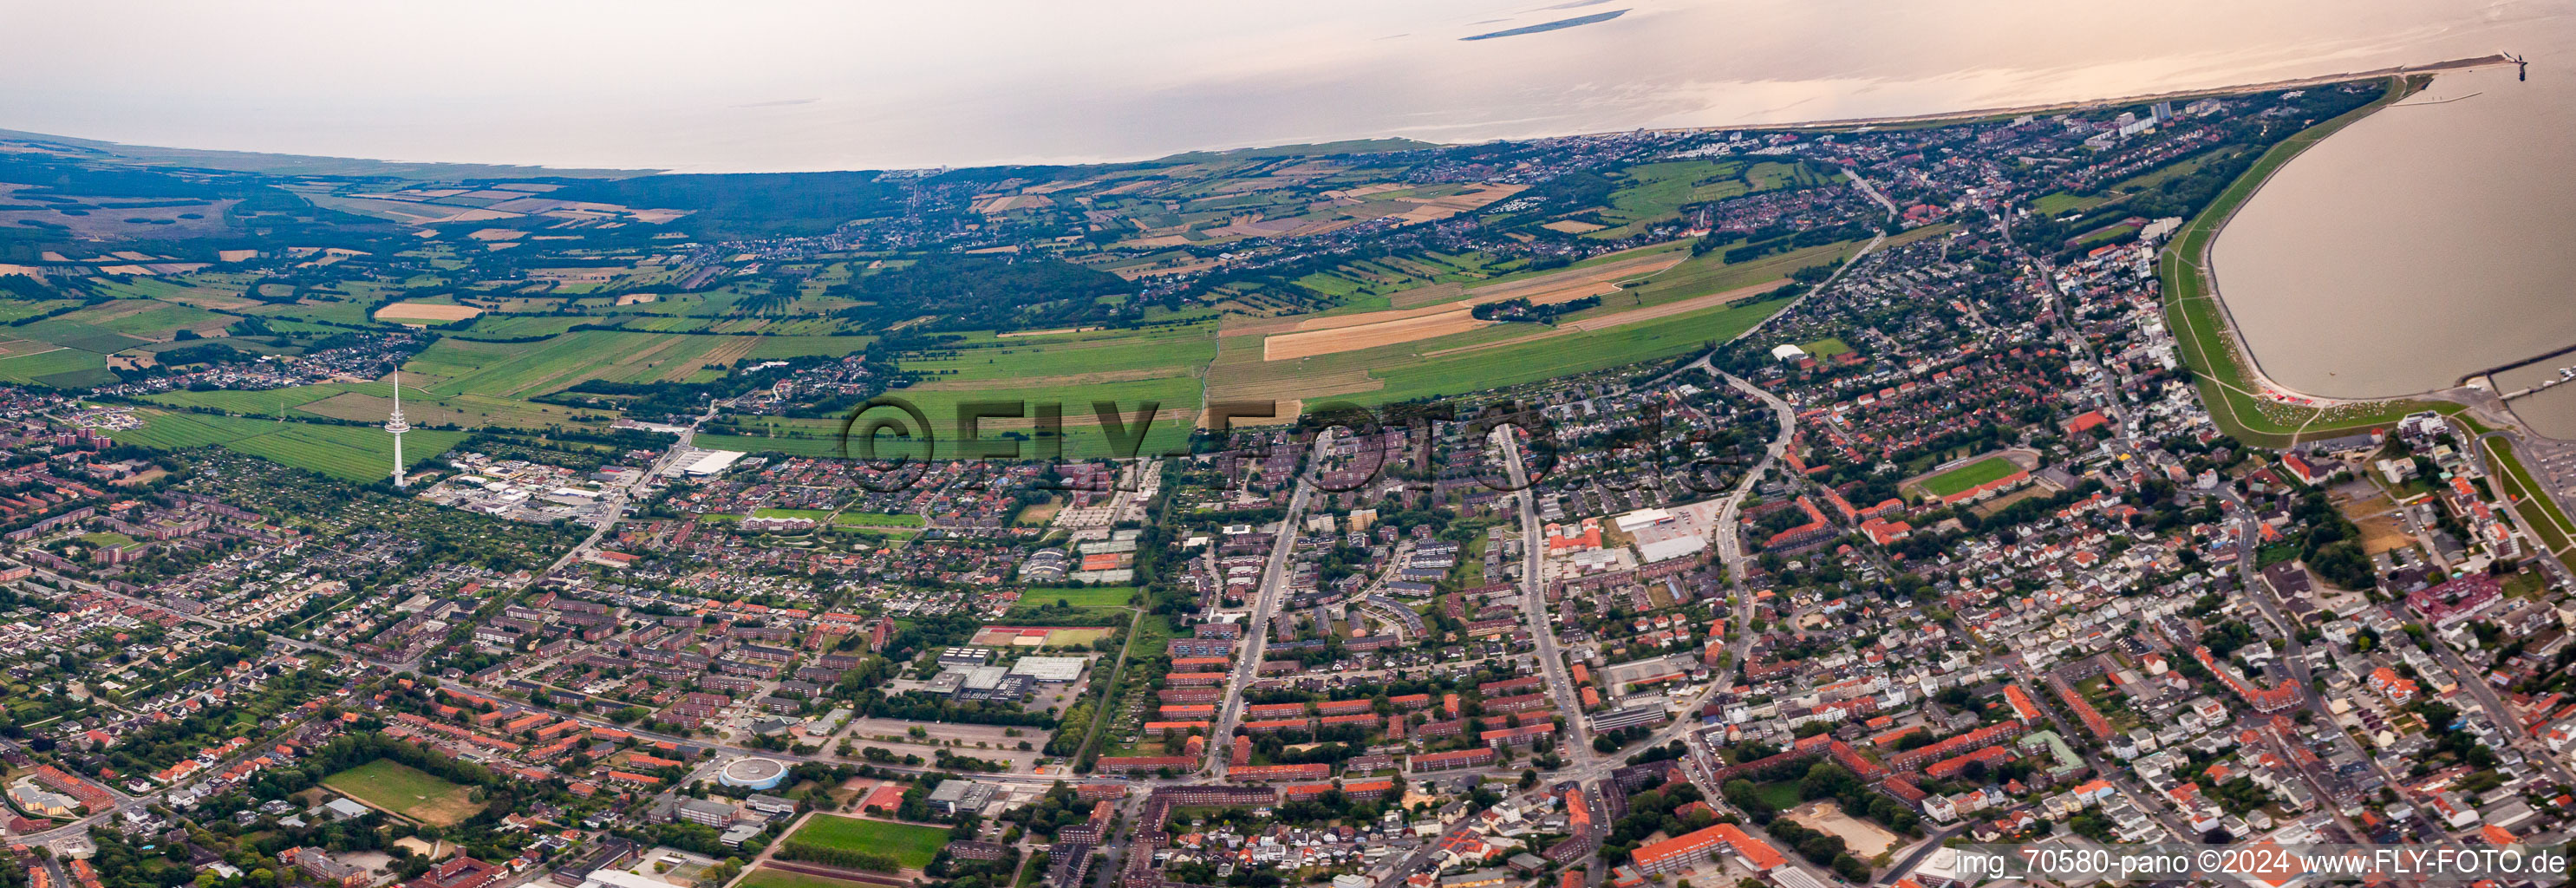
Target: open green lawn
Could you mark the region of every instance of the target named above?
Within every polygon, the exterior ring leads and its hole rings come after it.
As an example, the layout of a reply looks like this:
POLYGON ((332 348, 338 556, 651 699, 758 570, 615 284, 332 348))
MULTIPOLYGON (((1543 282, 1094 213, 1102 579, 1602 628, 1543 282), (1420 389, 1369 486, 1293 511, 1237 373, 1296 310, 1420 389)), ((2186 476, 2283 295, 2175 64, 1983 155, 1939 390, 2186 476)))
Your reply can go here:
POLYGON ((1444 395, 1455 395, 1586 372, 1684 354, 1709 343, 1730 340, 1787 306, 1787 299, 1737 303, 1685 315, 1509 345, 1481 348, 1372 371, 1385 380, 1384 388, 1361 396, 1380 403, 1444 395))
POLYGON ((100 531, 83 535, 80 540, 92 546, 111 548, 120 548, 131 545, 136 541, 130 536, 122 533, 111 531, 100 531))
POLYGON ((1830 337, 1801 345, 1801 349, 1810 356, 1819 359, 1829 358, 1841 354, 1851 353, 1855 350, 1843 340, 1837 337, 1830 337))
POLYGON ((1131 586, 1094 586, 1081 588, 1036 588, 1026 590, 1023 594, 1023 603, 1053 604, 1061 600, 1077 607, 1108 607, 1128 605, 1136 589, 1131 586))
POLYGON ((524 398, 559 391, 590 379, 632 383, 685 382, 701 362, 732 363, 723 357, 759 346, 757 338, 616 331, 579 330, 528 343, 499 343, 443 338, 414 357, 404 368, 445 379, 428 389, 438 395, 476 394, 503 398, 524 398))
POLYGON ((446 826, 462 821, 481 809, 482 804, 473 800, 470 789, 388 759, 380 759, 331 775, 323 780, 324 786, 376 808, 431 825, 446 826))
POLYGON ((965 347, 906 355, 900 362, 904 370, 928 374, 930 383, 1104 375, 1130 376, 1140 371, 1163 371, 1160 375, 1186 375, 1215 357, 1217 324, 1197 323, 1145 330, 1104 330, 1081 333, 1020 337, 968 336, 965 347))
POLYGON ((67 347, 50 351, 0 359, 0 381, 45 385, 68 389, 85 388, 116 383, 119 379, 106 368, 106 358, 101 354, 67 347))
POLYGON ((0 323, 36 316, 73 304, 74 300, 62 299, 47 299, 33 300, 8 299, 0 301, 0 323))
POLYGON ((70 315, 32 322, 12 329, 11 335, 102 354, 109 354, 147 344, 152 341, 72 319, 82 313, 76 312, 70 315))
MULTIPOLYGON (((987 448, 1016 441, 1020 459, 1041 458, 1055 441, 1038 441, 1033 434, 1034 413, 1038 405, 1061 405, 1063 412, 1061 448, 1067 457, 1077 459, 1121 455, 1094 418, 1094 400, 1112 401, 1123 422, 1140 421, 1143 404, 1157 402, 1162 415, 1146 429, 1141 452, 1157 453, 1183 449, 1200 405, 1201 382, 1194 374, 1092 383, 1067 382, 1061 377, 1037 377, 950 388, 914 387, 894 390, 888 394, 918 408, 934 429, 940 459, 958 458, 963 435, 957 420, 960 405, 976 402, 1019 404, 1030 419, 983 418, 976 432, 987 448)), ((821 457, 842 456, 842 418, 808 419, 752 416, 735 423, 709 426, 693 440, 698 447, 821 457)), ((882 435, 882 456, 919 455, 918 445, 905 445, 889 430, 882 435)), ((910 416, 891 407, 868 412, 867 420, 899 418, 908 428, 910 416)), ((848 453, 856 457, 863 452, 854 446, 848 453)))
POLYGON ((753 517, 764 518, 802 518, 822 522, 833 514, 828 510, 798 509, 764 507, 755 509, 753 517))
POLYGON ((833 516, 833 523, 841 525, 881 527, 919 527, 924 525, 924 519, 917 514, 852 511, 843 511, 833 516))
POLYGON ((801 842, 824 847, 855 849, 890 854, 904 867, 916 869, 927 865, 950 840, 947 827, 900 823, 817 813, 784 841, 801 842))
MULTIPOLYGON (((391 409, 391 384, 379 383, 330 383, 265 390, 174 391, 145 396, 148 401, 175 406, 209 408, 250 417, 302 419, 319 418, 380 422, 391 409)), ((471 394, 442 396, 406 383, 403 399, 406 416, 415 426, 452 425, 467 428, 498 427, 524 429, 544 429, 557 426, 596 426, 614 418, 604 411, 471 394)))
POLYGON ((1785 811, 1802 803, 1802 787, 1798 780, 1793 779, 1766 783, 1756 784, 1756 795, 1776 810, 1785 811))
POLYGON ((158 304, 138 312, 130 312, 133 302, 113 302, 65 315, 65 320, 86 322, 110 331, 154 340, 169 339, 179 328, 197 328, 207 332, 231 324, 232 319, 200 308, 172 303, 158 304))
POLYGON ((873 883, 839 879, 782 870, 767 866, 760 866, 751 870, 735 883, 735 888, 880 888, 873 883))
MULTIPOLYGON (((117 442, 168 450, 212 445, 352 481, 367 482, 388 476, 392 466, 393 437, 378 428, 152 411, 137 414, 146 421, 142 429, 110 433, 117 442)), ((463 432, 416 430, 404 435, 405 465, 414 466, 446 452, 467 437, 463 432)))
POLYGON ((2054 192, 2033 200, 2033 211, 2040 216, 2053 218, 2073 212, 2089 209, 2107 201, 2110 197, 2103 195, 2079 196, 2064 192, 2054 192))
POLYGON ((1936 497, 1948 497, 2009 476, 2021 470, 2019 466, 2004 457, 1996 456, 1978 460, 1923 480, 1922 486, 1936 497))
MULTIPOLYGON (((145 400, 174 406, 205 407, 238 414, 270 417, 351 390, 349 384, 334 383, 263 390, 223 390, 197 391, 179 390, 146 396, 145 400)), ((389 392, 390 385, 375 385, 375 390, 389 392)))

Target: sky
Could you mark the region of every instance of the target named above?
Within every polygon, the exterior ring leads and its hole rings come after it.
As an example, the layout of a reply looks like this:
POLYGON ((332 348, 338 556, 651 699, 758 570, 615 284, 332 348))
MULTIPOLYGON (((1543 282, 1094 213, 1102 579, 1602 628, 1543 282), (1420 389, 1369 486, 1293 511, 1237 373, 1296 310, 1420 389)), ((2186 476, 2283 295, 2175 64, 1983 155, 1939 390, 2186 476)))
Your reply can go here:
POLYGON ((725 172, 1135 160, 1183 151, 1381 136, 1462 141, 1613 131, 1644 126, 1719 126, 1936 112, 2218 86, 2480 55, 2567 34, 2576 0, 2176 0, 2140 5, 2028 0, 1300 0, 1296 2, 950 0, 934 3, 599 0, 382 2, 1 2, 0 128, 141 144, 388 159, 725 172), (1458 38, 1618 9, 1613 21, 1489 40, 1458 38))

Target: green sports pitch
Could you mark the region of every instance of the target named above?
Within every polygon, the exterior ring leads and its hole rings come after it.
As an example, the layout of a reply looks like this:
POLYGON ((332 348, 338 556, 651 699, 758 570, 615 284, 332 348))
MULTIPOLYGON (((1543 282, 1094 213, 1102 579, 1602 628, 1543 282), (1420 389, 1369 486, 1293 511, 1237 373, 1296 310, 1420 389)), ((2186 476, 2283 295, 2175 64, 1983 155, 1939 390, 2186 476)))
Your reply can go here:
POLYGON ((929 864, 950 839, 947 828, 823 814, 817 814, 786 840, 822 847, 876 852, 890 854, 905 868, 918 869, 929 864))
POLYGON ((2022 470, 2017 464, 2001 456, 1993 456, 1971 462, 1925 479, 1921 484, 1925 491, 1937 497, 1950 497, 1994 481, 2008 477, 2022 470))

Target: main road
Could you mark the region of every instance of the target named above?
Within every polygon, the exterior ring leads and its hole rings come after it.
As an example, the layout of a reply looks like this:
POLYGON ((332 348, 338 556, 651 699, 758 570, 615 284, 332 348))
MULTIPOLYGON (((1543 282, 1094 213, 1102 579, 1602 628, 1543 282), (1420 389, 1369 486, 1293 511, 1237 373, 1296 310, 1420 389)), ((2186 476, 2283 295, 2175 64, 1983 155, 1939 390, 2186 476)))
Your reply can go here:
POLYGON ((1551 696, 1560 712, 1567 713, 1567 737, 1558 746, 1569 766, 1579 771, 1588 770, 1593 758, 1583 707, 1557 642, 1554 623, 1550 616, 1542 570, 1545 545, 1535 503, 1535 491, 1522 460, 1514 426, 1495 428, 1510 483, 1515 487, 1524 560, 1519 581, 1522 588, 1522 615, 1533 636, 1537 658, 1551 696))
POLYGON ((1211 768, 1214 776, 1223 777, 1229 760, 1216 745, 1228 742, 1244 711, 1244 693, 1255 678, 1269 634, 1269 624, 1285 591, 1287 566, 1292 561, 1301 515, 1314 491, 1313 475, 1333 437, 1333 427, 1319 431, 1303 465, 1297 467, 1295 488, 1282 518, 1272 552, 1257 588, 1244 631, 1246 643, 1228 681, 1230 692, 1225 695, 1211 737, 1211 768))

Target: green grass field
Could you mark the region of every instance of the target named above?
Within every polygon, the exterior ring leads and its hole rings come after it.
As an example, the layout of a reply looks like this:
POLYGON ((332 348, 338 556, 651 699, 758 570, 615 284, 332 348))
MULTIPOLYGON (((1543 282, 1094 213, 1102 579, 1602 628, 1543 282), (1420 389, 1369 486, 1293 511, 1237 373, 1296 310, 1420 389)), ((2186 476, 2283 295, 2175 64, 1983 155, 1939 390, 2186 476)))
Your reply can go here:
POLYGON ((147 344, 152 341, 71 319, 82 313, 76 312, 70 315, 33 322, 13 329, 11 335, 101 354, 109 354, 147 344))
MULTIPOLYGON (((367 482, 388 476, 392 463, 392 437, 381 429, 183 413, 139 412, 145 423, 142 429, 114 432, 111 436, 119 442, 160 449, 216 446, 351 481, 367 482)), ((450 450, 467 436, 462 432, 415 430, 405 435, 404 454, 407 466, 415 466, 450 450)))
POLYGON ((907 356, 900 361, 903 369, 930 375, 929 383, 1081 376, 1132 376, 1148 370, 1164 376, 1186 376, 1215 357, 1217 325, 1209 322, 1146 330, 1106 330, 1081 333, 1002 338, 985 335, 969 337, 964 348, 907 356))
POLYGON ((2089 209, 2108 201, 2110 197, 2103 195, 2079 196, 2064 192, 2054 192, 2035 199, 2032 204, 2033 212, 2044 217, 2057 217, 2073 212, 2089 209))
POLYGON ((803 518, 820 522, 829 518, 832 513, 828 510, 773 508, 756 508, 752 517, 765 518, 803 518))
POLYGON ((120 548, 132 545, 135 541, 130 535, 112 531, 99 531, 83 535, 79 538, 87 544, 99 547, 120 548))
MULTIPOLYGON (((145 400, 174 406, 203 407, 251 416, 272 416, 351 390, 349 384, 324 384, 264 390, 229 390, 195 391, 179 390, 146 396, 145 400)), ((389 391, 389 385, 376 385, 378 391, 389 391)))
POLYGON ((23 300, 15 299, 0 300, 0 323, 36 316, 73 304, 73 300, 61 299, 23 300))
POLYGON ((1474 392, 1674 356, 1694 350, 1706 343, 1730 340, 1788 305, 1786 299, 1739 303, 1686 315, 1510 345, 1481 348, 1373 372, 1385 380, 1384 388, 1363 396, 1378 403, 1474 392))
POLYGON ((131 314, 124 313, 132 306, 132 302, 115 302, 68 314, 62 319, 88 323, 113 332, 155 340, 168 339, 180 328, 219 328, 232 322, 232 318, 191 306, 175 304, 159 304, 131 314))
MULTIPOLYGON (((1192 375, 1082 384, 1067 382, 1047 383, 1048 377, 993 380, 991 384, 951 388, 910 387, 887 393, 920 409, 936 434, 939 459, 961 455, 962 427, 957 421, 959 406, 980 401, 1018 404, 1031 417, 1017 420, 988 418, 978 422, 977 435, 989 447, 1017 440, 1021 459, 1038 458, 1046 450, 1034 436, 1033 417, 1038 405, 1061 405, 1063 412, 1061 448, 1070 459, 1120 455, 1095 418, 1093 401, 1113 401, 1122 421, 1138 421, 1144 402, 1158 402, 1161 414, 1146 431, 1141 450, 1159 453, 1183 448, 1199 407, 1200 381, 1192 375)), ((752 452, 773 451, 799 456, 836 457, 842 455, 842 419, 745 417, 740 423, 709 427, 694 439, 698 447, 752 452)), ((917 446, 903 445, 889 432, 883 436, 883 455, 919 454, 917 446)), ((866 414, 868 419, 900 417, 908 428, 911 418, 897 409, 883 408, 866 414)))
POLYGON ((476 394, 503 398, 522 398, 555 392, 592 379, 631 383, 688 382, 701 362, 736 363, 742 358, 726 360, 725 355, 745 355, 760 344, 758 338, 594 330, 580 330, 529 343, 497 343, 444 338, 414 357, 404 368, 445 379, 427 388, 438 395, 476 394))
POLYGON ((1135 586, 1095 586, 1080 588, 1038 588, 1026 590, 1023 596, 1023 603, 1054 604, 1060 600, 1077 607, 1115 607, 1129 604, 1135 591, 1135 586))
POLYGON ((806 843, 824 847, 855 849, 890 854, 904 867, 915 869, 926 866, 949 841, 947 828, 823 814, 812 815, 805 825, 782 841, 806 843))
POLYGON ((1828 338, 1804 344, 1801 347, 1809 356, 1821 359, 1852 352, 1855 350, 1843 340, 1837 337, 1828 338))
POLYGON ((2520 513, 2536 516, 2527 529, 2535 540, 2562 559, 2576 561, 2576 554, 2566 553, 2572 534, 2576 534, 2576 526, 2551 498, 2538 493, 2544 489, 2534 481, 2515 453, 2510 442, 2497 438, 2484 441, 2498 469, 2499 493, 2515 498, 2520 513))
MULTIPOLYGON (((391 386, 380 383, 332 383, 267 390, 175 391, 146 396, 145 400, 173 406, 210 408, 249 417, 302 419, 317 418, 379 422, 391 409, 391 386)), ((595 426, 614 419, 602 411, 471 394, 443 396, 406 384, 402 402, 408 419, 417 426, 452 425, 467 428, 497 427, 520 429, 543 429, 556 426, 595 426)))
POLYGON ((1920 484, 1926 491, 1938 497, 1948 497, 2009 476, 2021 470, 2019 466, 2002 456, 1994 456, 1972 462, 1926 479, 1920 484))
POLYGON ((432 826, 449 826, 469 818, 484 806, 471 798, 471 790, 403 764, 387 759, 379 759, 326 777, 322 785, 373 807, 432 826))
POLYGON ((835 525, 878 527, 920 527, 926 523, 920 515, 876 512, 845 511, 835 514, 832 520, 835 525))
POLYGON ((51 351, 0 359, 0 381, 53 386, 59 388, 84 388, 115 383, 119 379, 106 368, 106 358, 101 354, 67 347, 51 351))
POLYGON ((734 884, 734 888, 880 888, 873 883, 839 879, 782 870, 767 866, 760 866, 752 869, 734 884))
POLYGON ((1756 795, 1776 810, 1785 811, 1795 807, 1803 802, 1801 783, 1797 780, 1793 779, 1756 784, 1756 795))

